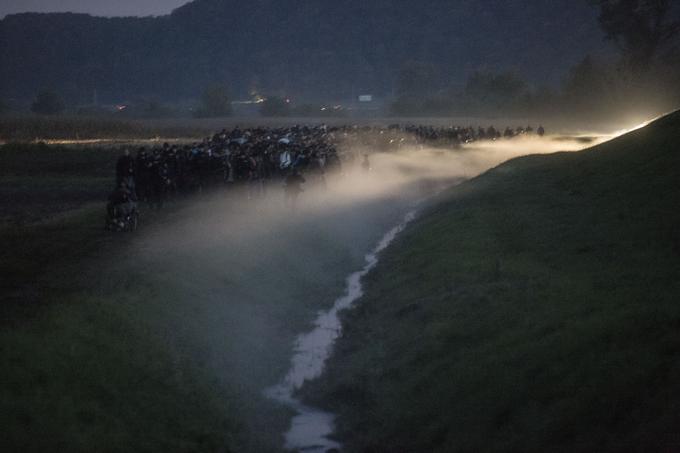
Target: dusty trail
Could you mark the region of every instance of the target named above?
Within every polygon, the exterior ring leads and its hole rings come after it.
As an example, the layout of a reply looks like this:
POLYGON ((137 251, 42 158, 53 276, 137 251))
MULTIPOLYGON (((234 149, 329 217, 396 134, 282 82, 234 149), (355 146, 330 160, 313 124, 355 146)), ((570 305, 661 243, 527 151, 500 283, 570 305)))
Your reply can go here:
POLYGON ((371 156, 372 172, 348 171, 344 177, 329 181, 325 190, 310 181, 295 213, 285 208, 281 187, 271 187, 268 196, 255 202, 242 193, 217 194, 185 208, 175 218, 140 238, 135 257, 142 274, 163 282, 167 298, 192 302, 174 307, 164 341, 175 343, 186 355, 199 356, 202 364, 225 387, 237 390, 244 403, 237 409, 246 421, 245 429, 251 432, 251 444, 243 446, 242 451, 270 451, 281 447, 281 433, 286 432, 287 447, 320 451, 340 447, 325 436, 332 432, 333 416, 305 407, 293 398, 294 389, 318 375, 341 326, 336 314, 361 296, 361 278, 376 265, 377 256, 412 219, 414 203, 437 189, 473 176, 512 157, 542 151, 581 149, 584 144, 535 140, 520 140, 454 151, 420 149, 397 153, 371 156), (312 324, 315 330, 301 337, 299 332, 308 332, 312 324))
MULTIPOLYGON (((365 257, 386 231, 398 223, 420 193, 417 188, 397 194, 348 199, 345 194, 338 195, 332 187, 322 195, 311 185, 301 198, 299 212, 293 213, 285 208, 281 192, 273 188, 267 199, 249 203, 238 195, 226 201, 225 195, 216 195, 182 211, 176 219, 145 236, 137 248, 137 260, 142 271, 163 279, 169 298, 191 301, 175 316, 167 338, 192 355, 200 351, 204 363, 225 387, 236 389, 250 407, 243 412, 253 436, 277 440, 278 444, 254 442, 242 451, 272 451, 283 444, 280 440, 294 414, 296 426, 306 417, 303 427, 317 424, 316 430, 329 435, 333 418, 306 408, 292 399, 292 390, 275 401, 265 397, 262 392, 283 379, 288 372, 292 349, 299 333, 307 330, 321 310, 328 310, 339 295, 346 291, 345 302, 332 309, 332 315, 315 320, 325 326, 300 346, 305 350, 309 344, 331 343, 339 326, 337 312, 359 296, 359 279, 371 268, 376 257, 365 257), (348 288, 347 275, 363 268, 350 278, 348 288)), ((297 385, 312 377, 307 367, 319 365, 300 362, 297 368, 306 370, 295 378, 297 385)), ((319 348, 310 351, 315 358, 319 348)))

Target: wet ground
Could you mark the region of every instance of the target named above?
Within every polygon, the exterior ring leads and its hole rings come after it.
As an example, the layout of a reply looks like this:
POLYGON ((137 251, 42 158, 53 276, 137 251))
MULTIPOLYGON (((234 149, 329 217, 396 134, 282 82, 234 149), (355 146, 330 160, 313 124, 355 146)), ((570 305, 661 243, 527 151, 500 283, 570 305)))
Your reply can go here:
POLYGON ((331 352, 334 341, 341 335, 342 325, 338 315, 340 311, 351 307, 353 303, 363 295, 361 280, 377 264, 380 252, 386 248, 394 239, 415 217, 417 211, 413 210, 404 216, 400 223, 386 233, 372 252, 366 255, 364 267, 348 276, 344 295, 337 299, 330 310, 321 312, 315 321, 313 330, 298 337, 295 346, 295 353, 291 362, 291 369, 281 383, 266 390, 265 395, 290 407, 298 413, 292 420, 290 429, 286 434, 285 449, 322 453, 334 449, 340 449, 341 445, 330 438, 334 430, 334 415, 324 411, 303 405, 295 396, 295 392, 308 380, 313 380, 321 375, 325 363, 331 352))

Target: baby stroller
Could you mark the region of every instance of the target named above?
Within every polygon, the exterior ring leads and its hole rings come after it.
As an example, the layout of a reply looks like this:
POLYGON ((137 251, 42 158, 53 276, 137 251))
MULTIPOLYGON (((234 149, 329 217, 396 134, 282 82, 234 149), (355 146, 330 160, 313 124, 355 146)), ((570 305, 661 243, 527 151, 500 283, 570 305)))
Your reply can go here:
POLYGON ((121 183, 117 189, 110 195, 107 207, 107 214, 105 228, 111 231, 134 231, 137 229, 139 216, 136 200, 136 196, 127 187, 126 183, 121 183))
POLYGON ((124 231, 131 232, 136 230, 138 225, 139 215, 137 208, 137 203, 130 201, 114 205, 110 203, 107 207, 107 214, 105 228, 110 231, 116 231, 120 232, 124 231))

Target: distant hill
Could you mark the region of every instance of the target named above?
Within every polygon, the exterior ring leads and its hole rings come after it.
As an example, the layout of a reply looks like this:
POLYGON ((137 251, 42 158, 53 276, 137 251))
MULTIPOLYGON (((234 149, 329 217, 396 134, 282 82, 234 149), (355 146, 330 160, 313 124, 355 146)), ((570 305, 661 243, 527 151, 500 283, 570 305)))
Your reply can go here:
POLYGON ((139 96, 153 96, 165 99, 195 98, 209 83, 228 82, 235 97, 242 97, 251 89, 313 99, 343 99, 360 93, 391 94, 398 69, 411 60, 433 63, 440 74, 439 84, 462 83, 470 72, 481 67, 515 69, 533 82, 554 83, 565 74, 567 69, 588 52, 601 50, 605 45, 596 20, 596 12, 586 1, 560 0, 519 0, 511 2, 496 0, 424 0, 416 3, 404 0, 250 0, 197 0, 175 10, 171 15, 157 18, 103 18, 80 14, 13 14, 0 21, 0 97, 30 99, 41 88, 54 87, 74 102, 88 102, 96 89, 101 100, 117 100, 139 96))

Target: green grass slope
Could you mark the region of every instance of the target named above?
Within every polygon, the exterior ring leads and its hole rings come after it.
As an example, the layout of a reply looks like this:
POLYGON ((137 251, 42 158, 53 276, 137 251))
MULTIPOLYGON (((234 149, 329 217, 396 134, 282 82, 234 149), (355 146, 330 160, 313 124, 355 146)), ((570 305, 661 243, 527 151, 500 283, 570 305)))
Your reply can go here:
POLYGON ((680 447, 680 113, 675 113, 632 133, 583 152, 523 157, 506 163, 442 195, 435 208, 430 209, 385 252, 378 267, 366 278, 366 294, 355 308, 344 315, 345 332, 322 379, 307 386, 306 396, 339 413, 338 432, 349 451, 370 452, 553 452, 678 451, 680 447))

